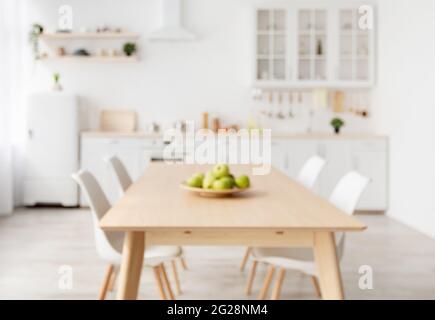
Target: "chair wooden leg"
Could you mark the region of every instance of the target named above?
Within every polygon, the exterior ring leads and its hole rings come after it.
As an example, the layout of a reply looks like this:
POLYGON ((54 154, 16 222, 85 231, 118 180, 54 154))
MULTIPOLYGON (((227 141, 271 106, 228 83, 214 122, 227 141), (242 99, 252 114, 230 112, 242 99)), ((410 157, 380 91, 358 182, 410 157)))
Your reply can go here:
POLYGON ((110 292, 114 290, 117 276, 117 272, 120 271, 116 268, 115 267, 110 278, 108 287, 108 291, 110 291, 110 292))
POLYGON ((176 291, 177 295, 180 295, 182 293, 179 280, 176 264, 174 259, 173 261, 172 259, 171 263, 173 274, 174 279, 175 283, 176 291))
POLYGON ((175 300, 175 298, 169 281, 164 264, 162 264, 164 263, 160 264, 160 268, 164 283, 166 288, 169 295, 170 300, 175 300))
POLYGON ((110 280, 114 269, 114 266, 111 264, 107 267, 105 277, 99 292, 98 300, 105 300, 105 299, 109 285, 110 280))
POLYGON ((317 297, 321 298, 321 293, 319 283, 316 276, 311 276, 310 278, 315 289, 317 297))
POLYGON ((256 260, 254 260, 249 274, 247 283, 245 293, 247 294, 245 295, 250 295, 252 291, 253 282, 255 277, 257 265, 258 265, 258 261, 256 260))
POLYGON ((264 300, 266 296, 271 282, 274 274, 275 268, 273 265, 270 265, 268 269, 268 271, 265 278, 263 286, 258 297, 258 300, 264 300))
POLYGON ((166 295, 164 290, 162 281, 161 277, 161 273, 160 266, 155 266, 154 268, 153 266, 154 277, 155 275, 156 282, 159 292, 161 300, 167 300, 166 295))
POLYGON ((281 290, 283 281, 285 277, 285 274, 286 272, 284 268, 281 268, 279 271, 278 276, 276 280, 275 285, 271 298, 271 300, 279 300, 280 298, 281 290))
POLYGON ((244 269, 251 253, 252 249, 251 247, 248 247, 246 250, 245 254, 242 260, 240 267, 240 271, 244 271, 244 269))
POLYGON ((183 257, 182 258, 181 256, 180 261, 184 270, 188 270, 187 264, 186 263, 183 257))

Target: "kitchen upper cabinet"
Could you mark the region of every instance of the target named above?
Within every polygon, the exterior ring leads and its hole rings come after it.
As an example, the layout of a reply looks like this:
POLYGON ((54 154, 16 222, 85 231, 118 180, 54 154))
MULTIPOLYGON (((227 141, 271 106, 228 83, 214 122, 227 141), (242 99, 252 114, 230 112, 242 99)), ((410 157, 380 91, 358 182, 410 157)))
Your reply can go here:
POLYGON ((280 9, 276 10, 272 9, 257 10, 257 23, 256 32, 257 40, 256 59, 257 79, 267 81, 272 80, 279 81, 283 81, 288 77, 287 70, 287 47, 288 43, 287 34, 287 13, 285 9, 280 9))
POLYGON ((255 10, 255 70, 254 85, 260 87, 350 87, 369 87, 373 85, 374 79, 375 54, 373 29, 365 29, 365 25, 360 23, 361 17, 367 13, 358 11, 359 5, 350 6, 344 3, 342 7, 336 3, 330 6, 323 4, 318 5, 301 2, 292 4, 269 7, 260 7, 255 10))
POLYGON ((328 79, 327 70, 328 61, 326 51, 327 53, 327 33, 328 19, 327 10, 323 9, 297 9, 297 46, 298 50, 297 55, 297 82, 308 81, 325 81, 328 79))
POLYGON ((365 26, 360 23, 361 16, 356 9, 339 9, 338 16, 339 43, 337 47, 339 49, 337 65, 337 72, 336 77, 339 82, 346 82, 364 85, 368 85, 373 82, 374 52, 374 41, 373 30, 365 29, 365 26))

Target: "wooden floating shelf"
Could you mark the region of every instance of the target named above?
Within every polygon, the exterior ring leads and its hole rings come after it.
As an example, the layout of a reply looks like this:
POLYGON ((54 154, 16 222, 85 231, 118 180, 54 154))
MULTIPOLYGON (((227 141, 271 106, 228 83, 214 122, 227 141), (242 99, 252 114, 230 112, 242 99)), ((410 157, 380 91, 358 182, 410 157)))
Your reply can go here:
POLYGON ((86 39, 122 39, 135 38, 139 38, 139 34, 135 33, 128 33, 122 32, 118 33, 114 32, 102 32, 98 33, 96 32, 90 33, 92 32, 86 33, 66 33, 68 32, 63 33, 59 32, 60 33, 44 33, 40 35, 40 39, 45 40, 63 40, 86 39))
POLYGON ((139 57, 137 56, 129 56, 131 57, 125 56, 108 57, 88 56, 63 56, 61 57, 53 57, 41 58, 40 61, 54 61, 77 62, 105 62, 128 63, 135 63, 139 61, 139 57))

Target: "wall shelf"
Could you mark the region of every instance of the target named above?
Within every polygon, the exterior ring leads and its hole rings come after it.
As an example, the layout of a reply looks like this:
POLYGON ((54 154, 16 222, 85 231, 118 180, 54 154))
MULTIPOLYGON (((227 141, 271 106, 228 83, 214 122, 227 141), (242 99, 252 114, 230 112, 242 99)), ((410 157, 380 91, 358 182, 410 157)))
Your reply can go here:
POLYGON ((47 62, 54 62, 58 61, 67 62, 104 62, 125 63, 135 63, 139 62, 139 57, 137 56, 120 56, 110 57, 88 56, 61 56, 59 57, 50 57, 42 58, 38 61, 47 62))
POLYGON ((117 32, 102 32, 98 33, 96 32, 90 33, 92 32, 86 33, 64 33, 58 32, 60 33, 44 33, 40 35, 40 40, 64 40, 87 39, 99 39, 103 40, 108 39, 135 39, 139 38, 139 34, 135 33, 117 32))

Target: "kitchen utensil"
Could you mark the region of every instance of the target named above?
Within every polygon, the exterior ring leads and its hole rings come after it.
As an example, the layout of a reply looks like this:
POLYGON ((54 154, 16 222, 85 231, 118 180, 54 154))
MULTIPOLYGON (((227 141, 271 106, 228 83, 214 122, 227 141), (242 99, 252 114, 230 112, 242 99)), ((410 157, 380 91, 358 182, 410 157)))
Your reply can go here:
POLYGON ((214 118, 212 121, 212 130, 215 132, 217 132, 220 128, 221 127, 219 118, 214 118))
POLYGON ((186 130, 186 122, 183 120, 178 120, 180 121, 176 121, 173 125, 173 128, 182 132, 185 132, 186 130))
POLYGON ((343 92, 341 91, 336 91, 333 96, 333 102, 332 104, 333 108, 333 112, 335 112, 339 113, 344 111, 344 99, 345 97, 343 92))

